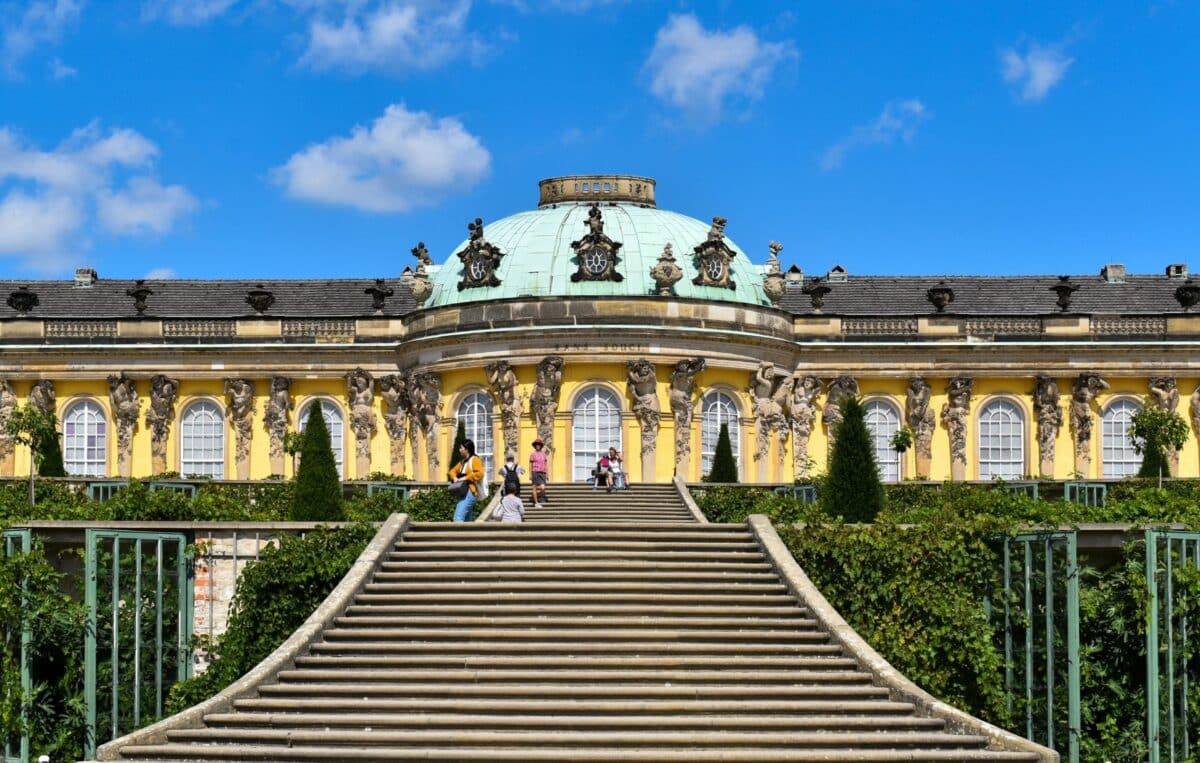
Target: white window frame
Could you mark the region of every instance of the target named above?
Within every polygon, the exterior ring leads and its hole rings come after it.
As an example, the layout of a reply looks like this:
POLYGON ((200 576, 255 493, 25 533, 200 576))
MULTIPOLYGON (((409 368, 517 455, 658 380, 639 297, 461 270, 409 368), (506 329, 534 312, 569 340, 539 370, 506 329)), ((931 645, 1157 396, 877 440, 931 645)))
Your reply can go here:
MULTIPOLYGON (((482 391, 476 391, 467 395, 460 401, 456 413, 456 431, 458 422, 463 421, 466 437, 474 442, 477 454, 483 462, 486 475, 493 475, 496 467, 494 444, 494 404, 490 395, 482 391)), ((451 454, 451 461, 457 461, 459 454, 451 454)))
POLYGON ((707 476, 711 470, 721 425, 727 424, 734 459, 740 472, 741 463, 740 410, 734 397, 725 391, 711 390, 701 398, 701 408, 700 423, 701 427, 700 472, 702 477, 707 476))
POLYGON ((1129 433, 1132 416, 1141 411, 1142 406, 1134 400, 1127 398, 1122 398, 1111 401, 1101 412, 1101 464, 1103 477, 1119 478, 1136 475, 1140 469, 1144 457, 1133 448, 1133 439, 1129 433))
POLYGON ((207 477, 213 479, 223 479, 225 475, 225 429, 224 412, 221 406, 213 400, 201 399, 189 403, 184 409, 180 418, 179 471, 182 477, 207 477))
POLYGON ((69 476, 107 477, 107 458, 109 426, 105 409, 97 402, 90 399, 83 399, 70 403, 64 411, 62 451, 65 471, 69 476), (92 445, 88 443, 89 437, 96 437, 92 445))
POLYGON ((989 401, 983 405, 977 418, 977 430, 976 449, 979 479, 988 480, 997 478, 1005 480, 1021 480, 1027 475, 1026 414, 1020 405, 1006 398, 997 398, 989 401))
POLYGON ((601 455, 613 447, 623 453, 620 399, 611 390, 599 385, 587 387, 574 398, 572 409, 572 480, 578 482, 586 482, 591 476, 591 472, 601 455), (612 435, 615 427, 615 441, 612 435))
POLYGON ((864 401, 865 423, 871 435, 876 463, 880 480, 886 483, 900 482, 903 477, 903 464, 902 455, 892 447, 892 439, 902 426, 899 407, 887 399, 875 398, 864 401))
POLYGON ((305 431, 311 406, 320 405, 321 413, 330 434, 330 441, 339 477, 344 480, 345 431, 345 415, 339 405, 328 398, 321 397, 313 399, 305 404, 301 411, 297 429, 301 433, 305 431))

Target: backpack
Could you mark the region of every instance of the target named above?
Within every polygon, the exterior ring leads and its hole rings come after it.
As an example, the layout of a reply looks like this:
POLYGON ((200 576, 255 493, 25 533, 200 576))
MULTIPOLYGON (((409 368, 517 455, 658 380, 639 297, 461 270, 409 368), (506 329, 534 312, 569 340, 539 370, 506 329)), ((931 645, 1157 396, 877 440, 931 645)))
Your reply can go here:
POLYGON ((515 486, 519 494, 520 489, 519 466, 506 464, 503 466, 504 472, 504 494, 508 493, 510 486, 515 486))

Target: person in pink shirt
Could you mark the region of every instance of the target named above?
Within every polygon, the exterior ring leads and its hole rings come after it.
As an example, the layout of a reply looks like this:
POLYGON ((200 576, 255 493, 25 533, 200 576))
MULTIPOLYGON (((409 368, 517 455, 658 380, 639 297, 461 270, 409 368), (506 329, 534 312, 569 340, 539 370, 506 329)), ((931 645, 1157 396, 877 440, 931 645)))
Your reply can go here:
POLYGON ((533 441, 532 445, 534 449, 529 458, 532 489, 532 498, 535 508, 540 507, 543 502, 547 502, 546 495, 546 487, 548 480, 548 456, 544 449, 544 442, 539 438, 533 441))

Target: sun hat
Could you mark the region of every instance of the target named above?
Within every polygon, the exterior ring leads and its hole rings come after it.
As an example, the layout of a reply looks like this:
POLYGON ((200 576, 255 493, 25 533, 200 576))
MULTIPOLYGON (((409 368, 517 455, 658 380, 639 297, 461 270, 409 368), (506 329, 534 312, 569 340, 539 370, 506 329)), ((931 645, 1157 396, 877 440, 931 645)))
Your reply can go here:
POLYGON ((539 437, 539 438, 535 439, 532 444, 535 445, 544 445, 544 444, 543 440, 539 437))

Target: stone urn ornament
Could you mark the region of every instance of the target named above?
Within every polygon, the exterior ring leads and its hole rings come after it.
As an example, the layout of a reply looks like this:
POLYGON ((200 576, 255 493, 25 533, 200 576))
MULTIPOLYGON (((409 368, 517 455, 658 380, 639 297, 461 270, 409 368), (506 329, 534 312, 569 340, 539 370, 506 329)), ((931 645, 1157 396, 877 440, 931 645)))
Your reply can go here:
POLYGON ((770 255, 767 262, 764 276, 763 287, 765 294, 773 305, 777 305, 783 297, 786 290, 786 280, 783 274, 778 256, 779 252, 783 250, 783 245, 776 241, 770 241, 769 246, 770 255))
POLYGON ((1079 286, 1069 282, 1070 275, 1065 276, 1059 276, 1058 283, 1054 284, 1051 288, 1057 295, 1056 302, 1061 312, 1065 312, 1070 308, 1074 293, 1079 290, 1079 286))
POLYGON ((1186 282, 1175 290, 1175 298, 1183 308, 1186 311, 1200 303, 1200 285, 1195 284, 1190 278, 1185 281, 1186 282))
POLYGON ((927 298, 933 305, 937 313, 942 313, 948 305, 954 301, 954 296, 953 289, 946 285, 945 281, 940 281, 937 285, 927 290, 927 298))
POLYGON ((649 273, 655 284, 657 296, 672 296, 674 284, 682 279, 684 274, 673 256, 673 246, 669 241, 665 246, 655 266, 650 269, 649 273))

